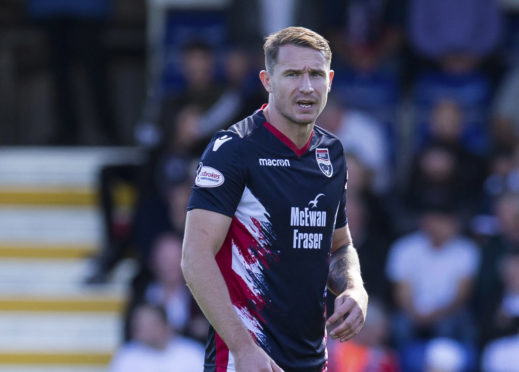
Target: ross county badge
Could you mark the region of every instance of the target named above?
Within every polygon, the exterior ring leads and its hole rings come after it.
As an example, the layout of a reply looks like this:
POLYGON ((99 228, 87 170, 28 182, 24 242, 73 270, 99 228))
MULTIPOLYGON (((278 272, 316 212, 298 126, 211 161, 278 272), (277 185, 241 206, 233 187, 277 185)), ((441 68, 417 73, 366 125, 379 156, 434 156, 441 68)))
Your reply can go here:
POLYGON ((333 168, 332 164, 330 160, 329 152, 327 148, 318 148, 314 151, 316 151, 316 159, 319 167, 325 176, 330 177, 333 175, 333 168))

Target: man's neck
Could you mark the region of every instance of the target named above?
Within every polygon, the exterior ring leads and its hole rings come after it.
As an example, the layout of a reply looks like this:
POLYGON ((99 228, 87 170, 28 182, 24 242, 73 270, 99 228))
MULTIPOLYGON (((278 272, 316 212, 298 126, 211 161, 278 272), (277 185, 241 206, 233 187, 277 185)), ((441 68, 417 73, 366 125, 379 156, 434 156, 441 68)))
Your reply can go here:
POLYGON ((272 110, 270 105, 269 105, 263 109, 263 111, 266 121, 276 128, 288 138, 295 144, 297 148, 303 148, 307 144, 310 137, 313 131, 314 123, 310 123, 306 125, 298 124, 289 121, 275 110, 272 110))

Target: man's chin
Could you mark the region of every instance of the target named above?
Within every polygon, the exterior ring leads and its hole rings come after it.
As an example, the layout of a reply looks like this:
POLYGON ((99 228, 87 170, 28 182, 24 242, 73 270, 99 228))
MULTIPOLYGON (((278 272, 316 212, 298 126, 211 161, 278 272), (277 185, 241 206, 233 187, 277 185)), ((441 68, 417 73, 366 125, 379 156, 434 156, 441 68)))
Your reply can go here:
POLYGON ((295 115, 293 119, 293 122, 299 125, 304 126, 309 125, 315 123, 317 116, 313 113, 309 114, 303 114, 295 115))
POLYGON ((311 114, 295 114, 291 115, 283 114, 284 117, 289 121, 299 126, 307 126, 315 123, 317 116, 313 113, 311 114))

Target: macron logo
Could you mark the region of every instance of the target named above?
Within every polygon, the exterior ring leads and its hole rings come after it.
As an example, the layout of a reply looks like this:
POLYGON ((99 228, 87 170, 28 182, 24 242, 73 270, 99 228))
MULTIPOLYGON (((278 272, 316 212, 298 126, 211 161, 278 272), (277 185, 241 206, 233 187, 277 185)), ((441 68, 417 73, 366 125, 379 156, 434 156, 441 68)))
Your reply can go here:
POLYGON ((225 135, 216 139, 213 145, 213 151, 217 151, 224 143, 232 139, 233 138, 227 135, 225 135))
POLYGON ((290 167, 290 161, 287 159, 268 159, 260 158, 259 161, 259 165, 262 166, 285 167, 290 167))

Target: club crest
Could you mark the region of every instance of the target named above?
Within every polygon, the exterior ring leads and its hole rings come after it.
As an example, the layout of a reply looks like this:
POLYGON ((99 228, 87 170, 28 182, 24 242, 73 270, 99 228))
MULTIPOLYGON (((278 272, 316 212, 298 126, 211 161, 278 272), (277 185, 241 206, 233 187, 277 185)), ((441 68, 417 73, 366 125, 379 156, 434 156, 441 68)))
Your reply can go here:
POLYGON ((330 177, 333 175, 333 168, 332 164, 330 160, 329 152, 327 148, 318 148, 314 151, 316 151, 316 159, 319 167, 325 176, 330 177))

